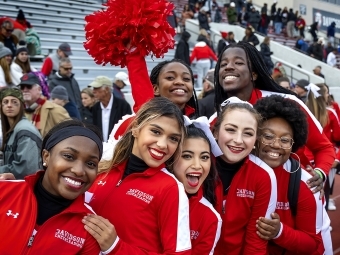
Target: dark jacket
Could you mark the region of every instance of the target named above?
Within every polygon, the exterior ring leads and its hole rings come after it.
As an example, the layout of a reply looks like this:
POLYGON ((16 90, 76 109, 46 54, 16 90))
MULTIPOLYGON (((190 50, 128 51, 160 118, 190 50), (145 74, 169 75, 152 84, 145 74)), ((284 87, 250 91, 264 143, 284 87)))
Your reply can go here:
POLYGON ((323 48, 321 44, 317 43, 314 43, 308 48, 307 53, 310 55, 314 55, 314 58, 319 60, 322 61, 323 57, 323 48))
POLYGON ((204 42, 210 47, 213 52, 215 52, 212 42, 207 39, 207 37, 203 36, 205 35, 200 34, 197 39, 198 43, 199 42, 203 41, 204 42))
POLYGON ((6 38, 1 32, 0 35, 0 42, 2 42, 3 43, 5 47, 9 48, 12 52, 13 59, 16 54, 16 49, 17 51, 16 45, 17 45, 19 41, 17 37, 16 36, 12 34, 9 38, 6 38))
POLYGON ((74 73, 69 77, 61 77, 57 71, 55 74, 51 76, 51 78, 48 83, 49 83, 49 88, 50 92, 52 91, 55 86, 60 85, 66 88, 69 97, 69 101, 70 101, 74 102, 79 110, 82 105, 80 88, 78 83, 74 77, 74 73))
POLYGON ((269 70, 271 70, 274 66, 273 62, 272 61, 270 56, 272 55, 272 51, 271 53, 270 48, 267 44, 264 43, 261 43, 260 48, 261 46, 261 54, 266 65, 269 70))
POLYGON ((254 46, 257 46, 259 43, 259 41, 256 35, 254 34, 252 34, 247 38, 245 35, 242 40, 244 42, 252 42, 254 46))
POLYGON ((229 44, 226 40, 222 38, 223 39, 220 39, 218 43, 217 50, 218 56, 219 56, 225 47, 229 44))
POLYGON ((208 118, 210 118, 216 111, 215 112, 214 102, 215 96, 214 89, 211 90, 205 93, 204 97, 198 101, 199 111, 200 116, 205 116, 208 118))
POLYGON ((336 28, 335 30, 336 23, 334 22, 333 21, 329 27, 328 25, 327 32, 327 37, 333 37, 335 36, 335 32, 336 28))
POLYGON ((255 11, 252 11, 248 13, 248 17, 247 22, 251 24, 253 28, 257 30, 257 28, 261 19, 259 12, 255 11))
POLYGON ((289 11, 287 21, 292 21, 296 22, 297 18, 294 12, 293 11, 289 11))
POLYGON ((80 109, 80 113, 82 117, 82 120, 83 122, 93 124, 93 120, 92 109, 93 108, 87 107, 82 106, 80 109))
POLYGON ((203 12, 199 12, 198 17, 199 25, 200 29, 210 30, 210 28, 207 15, 202 13, 203 12))
POLYGON ((119 88, 114 82, 113 84, 113 95, 116 97, 123 99, 125 99, 123 92, 121 92, 121 88, 119 88))
POLYGON ((189 65, 190 65, 190 50, 188 42, 187 42, 191 35, 186 31, 184 31, 180 40, 177 45, 174 58, 176 59, 180 59, 182 60, 189 65))
MULTIPOLYGON (((114 97, 110 115, 109 126, 109 134, 110 134, 115 124, 124 116, 132 113, 131 108, 127 101, 116 97, 114 97)), ((93 106, 92 110, 93 118, 93 124, 95 125, 102 130, 102 111, 101 107, 100 102, 98 102, 93 106)))
POLYGON ((71 118, 78 118, 76 119, 81 120, 81 117, 78 109, 76 105, 76 104, 71 101, 70 101, 64 105, 65 110, 66 110, 71 118))
POLYGON ((278 3, 273 3, 271 7, 270 15, 273 16, 276 14, 276 4, 278 3))
POLYGON ((282 20, 281 11, 279 10, 274 17, 273 20, 274 23, 282 23, 282 20))

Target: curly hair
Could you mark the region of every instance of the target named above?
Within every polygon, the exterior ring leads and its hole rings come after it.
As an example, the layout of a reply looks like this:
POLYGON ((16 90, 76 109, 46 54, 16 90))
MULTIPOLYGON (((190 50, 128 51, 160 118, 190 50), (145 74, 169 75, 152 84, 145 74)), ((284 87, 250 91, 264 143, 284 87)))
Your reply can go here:
POLYGON ((221 67, 220 67, 224 51, 230 48, 238 48, 243 49, 246 55, 248 68, 250 75, 253 71, 257 74, 257 78, 255 81, 251 75, 251 81, 253 85, 253 88, 275 92, 287 94, 291 94, 296 95, 295 93, 282 87, 275 82, 270 73, 262 57, 260 52, 252 45, 248 43, 239 41, 240 42, 226 46, 223 51, 220 55, 215 68, 214 80, 215 90, 215 109, 217 109, 217 113, 220 114, 220 104, 224 101, 231 96, 226 92, 225 92, 222 86, 219 82, 219 74, 221 67))
POLYGON ((306 115, 298 103, 290 99, 277 95, 271 95, 271 96, 263 98, 257 101, 254 107, 262 116, 264 121, 274 118, 281 118, 288 122, 291 127, 293 131, 293 137, 294 143, 292 147, 292 152, 295 152, 306 143, 308 135, 308 124, 306 115))

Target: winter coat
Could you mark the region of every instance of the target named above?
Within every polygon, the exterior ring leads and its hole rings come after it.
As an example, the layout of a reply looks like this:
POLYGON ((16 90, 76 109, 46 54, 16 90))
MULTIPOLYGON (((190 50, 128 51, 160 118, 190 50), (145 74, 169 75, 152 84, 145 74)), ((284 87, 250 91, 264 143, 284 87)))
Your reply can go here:
POLYGON ((231 24, 235 24, 233 23, 237 22, 237 12, 235 8, 228 8, 227 13, 228 23, 231 24))
POLYGON ((208 19, 207 15, 202 13, 203 12, 199 12, 198 17, 199 25, 200 29, 210 30, 210 28, 208 19))
POLYGON ((248 20, 247 18, 248 23, 250 23, 253 27, 254 28, 256 29, 261 19, 260 15, 259 13, 255 11, 256 12, 252 12, 248 13, 248 20))
POLYGON ((205 93, 204 97, 202 99, 198 100, 198 103, 200 116, 205 116, 208 118, 210 118, 215 112, 214 100, 215 96, 215 90, 213 89, 205 93))
POLYGON ((261 46, 261 53, 264 61, 268 69, 271 70, 274 66, 273 62, 272 61, 270 56, 272 55, 272 51, 271 53, 269 45, 265 44, 266 43, 261 43, 260 48, 261 46))
POLYGON ((252 34, 247 38, 245 35, 242 40, 244 42, 253 43, 254 46, 257 46, 259 43, 259 41, 256 35, 254 34, 252 34))
POLYGON ((35 173, 38 169, 42 169, 41 151, 42 141, 42 137, 36 127, 31 124, 27 119, 28 118, 23 117, 16 125, 13 131, 8 135, 8 139, 4 147, 4 165, 0 167, 0 173, 12 173, 16 179, 22 179, 26 176, 35 173))
POLYGON ((190 65, 190 50, 189 45, 187 41, 190 37, 192 35, 186 31, 184 31, 180 40, 177 45, 174 58, 176 59, 180 59, 182 60, 189 65, 190 65))
POLYGON ((65 110, 68 112, 68 113, 71 118, 76 118, 80 120, 81 120, 80 112, 79 111, 77 107, 74 102, 70 101, 68 102, 64 105, 65 110))
POLYGON ((80 114, 82 117, 82 121, 86 123, 93 124, 93 119, 92 110, 91 108, 82 106, 80 109, 80 114))
POLYGON ((327 32, 327 37, 333 37, 335 36, 335 32, 336 28, 335 29, 336 23, 334 22, 333 21, 329 27, 328 25, 327 32))

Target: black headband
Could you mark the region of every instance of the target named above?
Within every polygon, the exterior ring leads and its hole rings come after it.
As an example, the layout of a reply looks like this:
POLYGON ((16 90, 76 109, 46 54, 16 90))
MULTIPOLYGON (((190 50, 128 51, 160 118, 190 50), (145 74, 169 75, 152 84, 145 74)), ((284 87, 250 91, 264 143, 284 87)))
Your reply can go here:
POLYGON ((103 144, 100 138, 91 130, 87 128, 80 126, 70 126, 61 129, 57 131, 50 136, 46 142, 45 147, 46 150, 49 151, 57 144, 62 141, 70 137, 75 136, 83 136, 88 138, 92 140, 97 144, 99 151, 100 155, 99 159, 101 159, 103 151, 103 144))

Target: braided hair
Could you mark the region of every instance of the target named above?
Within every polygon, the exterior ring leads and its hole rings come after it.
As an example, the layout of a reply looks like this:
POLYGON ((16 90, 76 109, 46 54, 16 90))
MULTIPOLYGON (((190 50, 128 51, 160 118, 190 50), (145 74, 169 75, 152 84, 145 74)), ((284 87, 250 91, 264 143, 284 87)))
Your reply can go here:
POLYGON ((222 86, 219 83, 219 72, 223 54, 227 49, 232 48, 239 48, 243 49, 246 55, 248 68, 250 74, 254 71, 257 75, 257 79, 255 81, 251 74, 251 81, 253 85, 253 88, 286 94, 291 94, 296 95, 291 91, 286 89, 277 84, 272 77, 259 51, 252 45, 248 43, 239 41, 239 42, 234 44, 230 44, 226 47, 224 49, 220 55, 215 68, 214 78, 215 94, 215 108, 220 115, 220 104, 224 101, 229 97, 227 92, 224 91, 222 86))
POLYGON ((195 118, 199 116, 198 100, 197 97, 196 92, 194 88, 194 76, 192 70, 189 65, 182 60, 178 59, 174 59, 170 60, 166 60, 161 62, 152 69, 150 76, 150 80, 152 84, 156 84, 159 85, 159 76, 162 69, 167 65, 174 62, 179 63, 183 65, 188 69, 191 76, 191 79, 193 83, 193 94, 192 96, 186 104, 187 105, 195 109, 195 112, 193 116, 189 116, 195 118))

